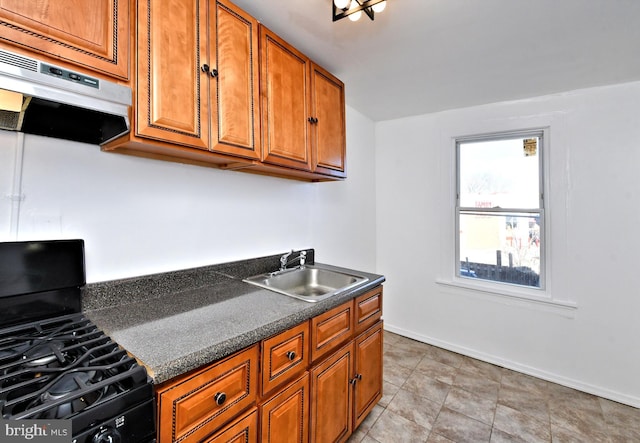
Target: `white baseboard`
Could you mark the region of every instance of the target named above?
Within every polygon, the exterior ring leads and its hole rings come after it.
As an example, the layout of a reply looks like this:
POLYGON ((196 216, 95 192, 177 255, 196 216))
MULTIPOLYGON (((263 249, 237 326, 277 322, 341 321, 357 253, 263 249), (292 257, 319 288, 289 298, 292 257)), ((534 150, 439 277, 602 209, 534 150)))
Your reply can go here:
POLYGON ((425 343, 503 367, 584 392, 637 408, 640 408, 640 398, 586 383, 515 362, 510 360, 506 360, 486 353, 412 332, 385 322, 384 329, 391 332, 425 343))

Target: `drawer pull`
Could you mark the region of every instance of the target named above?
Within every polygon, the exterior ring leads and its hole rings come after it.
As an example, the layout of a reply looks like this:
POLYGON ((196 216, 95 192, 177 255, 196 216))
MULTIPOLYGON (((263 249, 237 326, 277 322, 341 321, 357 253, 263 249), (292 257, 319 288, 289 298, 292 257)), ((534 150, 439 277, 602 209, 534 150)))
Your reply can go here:
POLYGON ((349 382, 350 384, 355 385, 357 382, 362 380, 362 375, 360 374, 356 374, 353 379, 349 382))
POLYGON ((297 356, 295 352, 293 351, 288 351, 286 355, 289 360, 291 361, 295 360, 296 356, 297 356))
POLYGON ((224 392, 220 392, 215 394, 214 399, 216 405, 221 406, 224 404, 227 398, 226 394, 224 392))

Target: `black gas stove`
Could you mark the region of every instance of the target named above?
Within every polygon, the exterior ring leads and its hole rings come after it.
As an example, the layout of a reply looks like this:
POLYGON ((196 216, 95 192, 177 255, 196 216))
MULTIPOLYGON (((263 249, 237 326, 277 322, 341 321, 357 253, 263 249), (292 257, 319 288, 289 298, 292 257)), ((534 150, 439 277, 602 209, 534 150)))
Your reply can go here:
POLYGON ((152 385, 144 367, 140 365, 80 312, 81 287, 85 284, 84 245, 82 240, 48 241, 0 243, 0 408, 2 419, 17 420, 71 420, 74 443, 152 442, 155 438, 155 412, 152 385))

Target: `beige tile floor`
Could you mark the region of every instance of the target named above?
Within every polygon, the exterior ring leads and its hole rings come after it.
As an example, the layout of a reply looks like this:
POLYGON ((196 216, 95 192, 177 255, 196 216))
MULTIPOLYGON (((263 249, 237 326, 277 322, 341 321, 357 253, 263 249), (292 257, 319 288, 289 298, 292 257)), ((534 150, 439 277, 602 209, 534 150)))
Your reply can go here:
POLYGON ((575 443, 606 442, 640 442, 640 409, 630 407, 425 344, 385 331, 384 358, 384 397, 347 442, 375 443, 424 442, 432 443, 469 442, 473 443, 532 442, 575 443))

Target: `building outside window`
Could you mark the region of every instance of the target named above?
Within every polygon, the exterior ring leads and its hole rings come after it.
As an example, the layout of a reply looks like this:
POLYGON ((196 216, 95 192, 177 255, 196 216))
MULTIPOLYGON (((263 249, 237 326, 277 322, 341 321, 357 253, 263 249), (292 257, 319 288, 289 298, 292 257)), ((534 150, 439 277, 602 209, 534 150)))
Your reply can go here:
POLYGON ((537 289, 544 289, 545 225, 542 157, 544 145, 544 130, 537 130, 459 138, 456 141, 457 190, 456 195, 456 250, 457 277, 479 279, 537 289))

